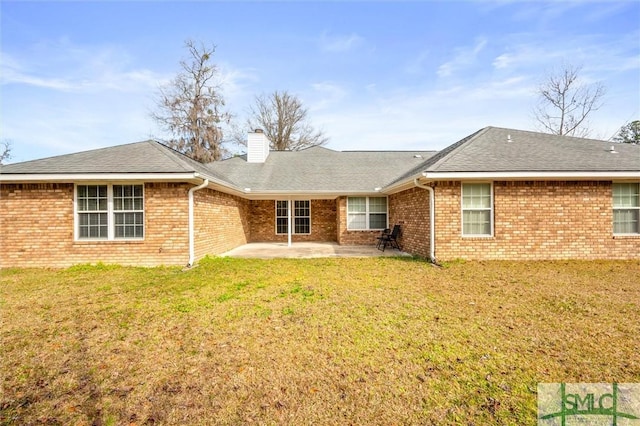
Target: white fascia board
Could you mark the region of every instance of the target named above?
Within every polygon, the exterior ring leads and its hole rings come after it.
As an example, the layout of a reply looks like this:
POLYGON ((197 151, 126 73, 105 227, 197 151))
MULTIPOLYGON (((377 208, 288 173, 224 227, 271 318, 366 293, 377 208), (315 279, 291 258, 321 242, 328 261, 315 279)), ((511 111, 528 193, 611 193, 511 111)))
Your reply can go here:
POLYGON ((36 183, 59 182, 103 182, 107 181, 112 182, 131 182, 135 181, 148 182, 187 182, 195 184, 201 184, 205 179, 209 179, 209 187, 236 195, 245 195, 245 192, 233 186, 212 177, 202 175, 198 173, 192 172, 190 173, 100 173, 90 174, 86 173, 80 174, 0 174, 0 182, 25 182, 36 183))
POLYGON ((543 172, 426 172, 422 173, 421 177, 434 181, 439 180, 607 180, 630 179, 640 179, 640 170, 638 171, 599 171, 587 172, 573 171, 561 172, 555 171, 543 172))
POLYGON ((0 181, 3 182, 89 182, 114 181, 190 181, 194 180, 198 181, 203 180, 195 173, 92 173, 74 174, 0 174, 0 181))
POLYGON ((390 194, 413 188, 415 179, 423 179, 431 181, 486 180, 511 180, 515 181, 532 180, 636 180, 640 179, 640 171, 629 171, 581 172, 577 171, 571 172, 557 172, 552 171, 548 172, 425 172, 417 174, 407 179, 382 189, 381 193, 390 194))
POLYGON ((248 191, 244 192, 244 197, 251 200, 271 200, 278 199, 283 200, 287 199, 298 200, 321 199, 335 199, 344 196, 370 196, 368 197, 382 196, 387 195, 380 191, 361 192, 345 191, 341 192, 331 191, 268 191, 262 190, 260 191, 248 191))
POLYGON ((424 177, 422 173, 420 173, 398 183, 382 188, 381 193, 386 194, 391 194, 399 192, 416 187, 415 186, 414 181, 423 177, 424 177))

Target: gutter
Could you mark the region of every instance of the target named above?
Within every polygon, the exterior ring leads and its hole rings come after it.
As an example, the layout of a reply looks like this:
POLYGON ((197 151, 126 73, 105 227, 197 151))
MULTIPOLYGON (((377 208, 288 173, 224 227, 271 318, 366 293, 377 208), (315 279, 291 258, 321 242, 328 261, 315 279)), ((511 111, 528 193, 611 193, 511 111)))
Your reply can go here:
POLYGON ((425 189, 429 191, 429 208, 430 230, 430 249, 429 258, 432 263, 436 264, 435 251, 435 197, 434 190, 431 186, 425 185, 420 183, 418 178, 415 178, 414 181, 415 186, 419 188, 425 189))
POLYGON ((189 244, 189 259, 187 267, 192 267, 194 262, 195 256, 195 246, 194 223, 194 192, 202 189, 208 186, 209 182, 209 179, 205 179, 200 185, 190 188, 188 192, 188 222, 189 244))

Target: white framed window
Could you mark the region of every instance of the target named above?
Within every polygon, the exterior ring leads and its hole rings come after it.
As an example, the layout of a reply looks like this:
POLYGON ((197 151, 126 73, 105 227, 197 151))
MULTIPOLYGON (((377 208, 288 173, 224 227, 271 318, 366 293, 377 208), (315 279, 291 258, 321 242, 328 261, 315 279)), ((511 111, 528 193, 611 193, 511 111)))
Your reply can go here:
POLYGON ((108 206, 107 185, 77 185, 76 207, 77 211, 77 233, 78 239, 108 239, 108 206))
POLYGON ((129 239, 144 239, 144 187, 140 184, 125 184, 111 185, 102 184, 98 185, 76 185, 76 240, 106 240, 129 239))
MULTIPOLYGON (((292 216, 293 230, 292 234, 311 234, 311 217, 310 200, 294 200, 293 205, 292 216)), ((276 233, 280 235, 283 234, 288 234, 288 200, 276 200, 276 233)))
POLYGON ((493 192, 491 183, 462 183, 462 236, 493 236, 493 192))
POLYGON ((388 227, 387 197, 347 197, 347 230, 381 230, 388 227))
POLYGON ((613 233, 618 235, 633 234, 633 235, 640 234, 640 183, 613 183, 612 187, 613 197, 613 233))

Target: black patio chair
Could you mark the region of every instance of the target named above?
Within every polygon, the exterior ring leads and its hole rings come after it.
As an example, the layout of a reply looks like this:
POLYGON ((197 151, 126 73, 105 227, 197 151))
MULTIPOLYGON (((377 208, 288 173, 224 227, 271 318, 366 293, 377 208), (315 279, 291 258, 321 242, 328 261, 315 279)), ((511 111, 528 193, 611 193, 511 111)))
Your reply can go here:
POLYGON ((391 230, 390 228, 385 228, 381 233, 379 237, 377 237, 377 244, 376 246, 379 250, 384 240, 389 234, 390 234, 391 230))
POLYGON ((383 251, 386 249, 387 245, 391 247, 396 249, 401 250, 401 249, 397 240, 399 236, 400 232, 400 225, 394 225, 393 230, 389 233, 383 233, 379 238, 378 236, 378 241, 377 248, 383 251))

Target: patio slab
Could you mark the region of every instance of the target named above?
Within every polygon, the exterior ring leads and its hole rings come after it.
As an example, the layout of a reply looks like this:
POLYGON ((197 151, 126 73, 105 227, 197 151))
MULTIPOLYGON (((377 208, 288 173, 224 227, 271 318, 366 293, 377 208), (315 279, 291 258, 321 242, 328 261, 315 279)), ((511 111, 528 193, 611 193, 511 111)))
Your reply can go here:
POLYGON ((378 250, 375 245, 359 246, 348 246, 327 242, 296 242, 290 247, 285 243, 250 243, 236 248, 220 255, 224 257, 273 259, 274 258, 309 258, 332 257, 379 257, 406 256, 410 257, 411 255, 395 249, 388 248, 384 251, 378 250))

